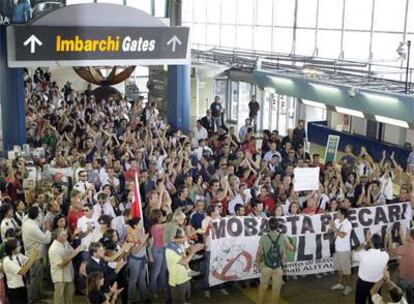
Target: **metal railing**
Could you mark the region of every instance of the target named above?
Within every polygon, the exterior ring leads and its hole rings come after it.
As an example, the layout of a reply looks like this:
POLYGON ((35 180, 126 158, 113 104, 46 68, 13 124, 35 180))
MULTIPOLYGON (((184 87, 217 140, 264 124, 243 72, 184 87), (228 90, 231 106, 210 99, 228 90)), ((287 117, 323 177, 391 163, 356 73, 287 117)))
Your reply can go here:
POLYGON ((255 69, 261 69, 280 73, 284 73, 288 75, 329 82, 357 88, 367 88, 380 91, 384 91, 402 94, 411 94, 413 87, 413 68, 408 68, 408 84, 406 89, 406 68, 399 65, 391 65, 375 62, 358 61, 342 59, 333 59, 317 57, 278 53, 274 53, 249 50, 226 48, 209 48, 203 45, 194 44, 192 51, 192 59, 194 63, 213 63, 227 66, 233 70, 238 70, 246 72, 251 72, 255 69))

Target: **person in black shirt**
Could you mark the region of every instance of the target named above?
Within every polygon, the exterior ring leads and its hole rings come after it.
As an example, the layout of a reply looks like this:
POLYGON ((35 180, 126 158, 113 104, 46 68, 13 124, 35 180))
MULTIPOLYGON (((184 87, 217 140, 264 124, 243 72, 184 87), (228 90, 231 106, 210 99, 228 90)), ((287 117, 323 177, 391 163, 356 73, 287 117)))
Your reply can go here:
POLYGON ((206 129, 210 137, 214 130, 214 124, 211 112, 212 112, 209 108, 206 113, 206 116, 202 117, 200 121, 201 125, 206 129))
POLYGON ((188 214, 192 209, 194 204, 192 200, 189 197, 188 199, 189 191, 187 187, 183 185, 184 186, 179 187, 177 194, 172 201, 172 209, 174 212, 178 209, 182 209, 180 210, 186 214, 188 214))
POLYGON ((253 126, 254 126, 254 130, 256 131, 257 126, 257 122, 258 112, 260 109, 260 105, 258 101, 256 99, 256 95, 252 95, 252 98, 248 105, 249 107, 249 117, 253 126))
POLYGON ((214 101, 211 105, 210 108, 213 120, 215 131, 218 131, 220 127, 222 124, 222 117, 223 109, 220 98, 219 96, 216 96, 214 101))
POLYGON ((293 130, 292 139, 292 143, 295 149, 298 149, 299 146, 304 146, 306 138, 306 132, 304 128, 304 119, 303 121, 302 119, 298 121, 298 126, 293 130))
POLYGON ((88 289, 88 299, 90 304, 98 304, 109 303, 113 304, 116 303, 118 296, 123 290, 123 288, 118 288, 117 283, 114 283, 109 290, 109 292, 105 294, 103 290, 104 282, 104 276, 102 272, 96 271, 88 275, 87 283, 88 289))
POLYGON ((103 290, 107 292, 110 288, 117 280, 117 275, 120 271, 127 263, 122 259, 118 262, 115 269, 110 268, 107 263, 103 258, 105 252, 104 248, 102 244, 98 242, 95 242, 90 244, 89 248, 90 258, 86 266, 86 272, 88 275, 94 272, 102 272, 104 279, 103 290))

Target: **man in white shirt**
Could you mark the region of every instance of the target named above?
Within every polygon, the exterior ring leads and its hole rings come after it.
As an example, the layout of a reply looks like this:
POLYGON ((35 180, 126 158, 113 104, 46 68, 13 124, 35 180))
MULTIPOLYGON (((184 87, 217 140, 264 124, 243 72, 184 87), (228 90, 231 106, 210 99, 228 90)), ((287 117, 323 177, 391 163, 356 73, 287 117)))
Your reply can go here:
POLYGON ((340 208, 335 221, 330 223, 330 229, 334 232, 335 236, 335 246, 334 263, 334 267, 337 272, 337 284, 332 286, 331 290, 343 290, 343 295, 347 296, 352 292, 351 281, 351 247, 350 238, 352 230, 352 223, 348 220, 349 214, 348 209, 340 208))
POLYGON ((369 248, 365 250, 365 242, 354 254, 354 260, 359 262, 358 277, 356 288, 355 303, 358 304, 365 304, 370 297, 370 291, 374 284, 383 278, 383 274, 389 259, 389 254, 380 248, 384 248, 382 239, 380 235, 374 234, 371 238, 369 234, 367 236, 367 241, 369 248))
POLYGON ((102 192, 97 195, 97 199, 98 203, 94 205, 93 209, 94 213, 93 218, 97 219, 102 215, 108 215, 113 218, 117 217, 112 206, 109 200, 108 199, 107 194, 106 194, 102 192))
POLYGON ((239 136, 240 142, 244 142, 245 138, 246 134, 247 136, 248 130, 249 128, 253 128, 252 127, 250 124, 250 119, 246 119, 245 121, 245 125, 240 128, 239 132, 239 136))
POLYGON ((77 224, 77 228, 79 231, 82 238, 81 239, 81 245, 82 245, 84 249, 82 250, 87 251, 92 241, 93 235, 93 233, 98 226, 97 220, 98 219, 93 216, 93 208, 92 204, 88 203, 83 208, 84 215, 80 218, 78 219, 77 224))
POLYGON ((129 218, 130 213, 130 209, 126 207, 126 209, 122 211, 122 214, 114 218, 113 219, 111 223, 112 228, 116 230, 117 231, 119 236, 119 240, 122 242, 126 239, 127 233, 127 222, 129 218))
POLYGON ((71 304, 73 300, 74 290, 75 290, 74 283, 74 270, 72 260, 81 250, 83 246, 80 246, 74 250, 67 241, 68 236, 66 231, 62 229, 59 229, 56 234, 56 238, 51 245, 48 252, 51 270, 51 277, 54 284, 54 297, 53 304, 71 304))
POLYGON ((239 188, 237 193, 234 197, 229 203, 228 207, 228 211, 230 215, 234 215, 236 213, 235 210, 235 206, 238 204, 245 206, 250 202, 251 196, 252 195, 248 195, 250 191, 250 189, 248 189, 246 184, 243 183, 239 185, 239 188))
POLYGON ((77 174, 78 178, 78 182, 74 185, 73 189, 78 191, 82 193, 82 194, 86 192, 87 192, 87 190, 93 187, 93 184, 92 184, 87 181, 88 179, 88 175, 86 171, 87 170, 82 169, 80 170, 79 170, 77 174))
POLYGON ((199 145, 198 148, 195 149, 193 155, 194 153, 197 157, 198 161, 200 161, 203 155, 204 154, 206 153, 210 155, 213 155, 213 152, 211 148, 206 145, 206 141, 204 139, 200 139, 198 142, 199 145))
POLYGON ((37 221, 39 214, 39 207, 33 206, 29 209, 28 216, 28 220, 25 221, 22 226, 22 238, 26 255, 30 256, 33 250, 39 250, 39 254, 37 259, 30 270, 30 282, 28 291, 29 303, 36 303, 41 297, 41 293, 43 280, 44 268, 42 260, 45 254, 45 245, 50 244, 52 237, 51 231, 51 226, 49 222, 45 222, 43 226, 43 232, 37 221))
POLYGON ((268 152, 266 152, 263 158, 264 160, 268 162, 271 161, 272 157, 275 155, 277 155, 279 157, 279 161, 282 161, 282 157, 279 151, 277 151, 277 146, 276 142, 271 142, 270 149, 268 152))
POLYGON ((102 159, 95 159, 93 163, 93 171, 98 175, 101 186, 102 185, 108 182, 108 175, 105 168, 105 161, 102 159))
POLYGON ((197 120, 196 126, 193 130, 194 134, 194 140, 198 143, 199 140, 202 139, 207 139, 208 137, 208 133, 207 129, 202 126, 200 120, 197 120))

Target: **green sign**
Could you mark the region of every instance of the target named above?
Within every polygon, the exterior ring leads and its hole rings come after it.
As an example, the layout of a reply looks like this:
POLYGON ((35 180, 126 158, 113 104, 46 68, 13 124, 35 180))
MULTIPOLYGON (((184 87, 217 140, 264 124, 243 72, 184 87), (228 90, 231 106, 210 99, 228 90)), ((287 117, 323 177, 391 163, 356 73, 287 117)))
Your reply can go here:
POLYGON ((325 154, 325 163, 330 162, 335 162, 336 156, 338 149, 340 138, 340 136, 334 135, 329 135, 326 147, 325 154))

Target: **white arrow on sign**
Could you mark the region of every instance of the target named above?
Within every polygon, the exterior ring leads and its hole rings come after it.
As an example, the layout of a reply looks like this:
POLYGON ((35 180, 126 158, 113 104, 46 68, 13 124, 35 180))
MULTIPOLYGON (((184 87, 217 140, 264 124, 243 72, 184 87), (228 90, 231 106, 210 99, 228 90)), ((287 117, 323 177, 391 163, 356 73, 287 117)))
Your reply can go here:
POLYGON ((29 45, 30 43, 30 53, 35 53, 35 50, 36 44, 40 46, 44 44, 33 34, 22 44, 25 46, 29 45))
POLYGON ((175 52, 176 48, 176 46, 177 44, 182 45, 182 43, 175 34, 166 44, 167 44, 167 46, 171 44, 172 44, 172 52, 175 52))

